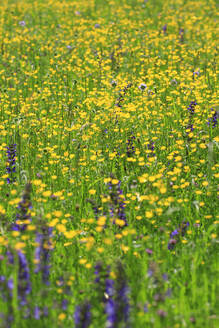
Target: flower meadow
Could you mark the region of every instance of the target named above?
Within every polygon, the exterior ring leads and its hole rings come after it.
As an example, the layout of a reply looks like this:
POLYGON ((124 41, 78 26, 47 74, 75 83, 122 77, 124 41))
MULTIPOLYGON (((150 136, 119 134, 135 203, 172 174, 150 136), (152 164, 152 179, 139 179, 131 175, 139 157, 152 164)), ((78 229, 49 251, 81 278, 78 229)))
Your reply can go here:
POLYGON ((61 0, 8 0, 0 2, 0 247, 0 328, 50 327, 101 328, 145 328, 218 327, 218 222, 219 216, 217 180, 219 176, 218 151, 219 146, 218 127, 219 106, 217 101, 218 51, 218 6, 214 0, 61 0))

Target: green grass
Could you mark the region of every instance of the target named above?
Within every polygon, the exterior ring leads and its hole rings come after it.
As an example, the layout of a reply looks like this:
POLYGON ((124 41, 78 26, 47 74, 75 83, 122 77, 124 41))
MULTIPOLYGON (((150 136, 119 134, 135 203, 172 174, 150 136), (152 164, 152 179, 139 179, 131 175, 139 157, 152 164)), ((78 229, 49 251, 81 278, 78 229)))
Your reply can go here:
POLYGON ((58 1, 13 0, 0 3, 0 218, 0 327, 130 327, 179 328, 183 327, 214 328, 218 327, 218 259, 218 192, 217 188, 218 170, 218 91, 217 41, 218 37, 216 1, 169 0, 165 1, 98 0, 84 1, 68 0, 58 1), (9 163, 7 149, 10 145, 10 153, 16 152, 15 163, 9 163), (79 305, 83 311, 78 324, 74 317, 79 305), (109 325, 109 306, 115 315, 109 325), (6 172, 14 167, 15 173, 6 172))

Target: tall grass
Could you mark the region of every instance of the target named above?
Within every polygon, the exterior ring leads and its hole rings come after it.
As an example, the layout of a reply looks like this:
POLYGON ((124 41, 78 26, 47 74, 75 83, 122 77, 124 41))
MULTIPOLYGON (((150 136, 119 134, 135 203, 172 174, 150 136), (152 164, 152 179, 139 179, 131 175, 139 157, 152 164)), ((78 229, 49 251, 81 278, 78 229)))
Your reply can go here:
POLYGON ((169 0, 165 1, 122 0, 50 1, 31 0, 9 0, 0 2, 0 174, 0 327, 151 327, 160 328, 202 327, 217 328, 218 284, 218 238, 217 234, 218 218, 218 129, 217 76, 218 26, 216 1, 169 0))

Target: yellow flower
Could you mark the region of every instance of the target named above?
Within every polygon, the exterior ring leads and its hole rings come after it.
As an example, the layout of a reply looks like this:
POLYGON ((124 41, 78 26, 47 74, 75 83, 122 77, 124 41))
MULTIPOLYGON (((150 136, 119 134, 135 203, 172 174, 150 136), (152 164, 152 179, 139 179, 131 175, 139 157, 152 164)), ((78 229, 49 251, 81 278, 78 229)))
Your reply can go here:
POLYGON ((105 244, 108 245, 112 245, 112 240, 108 238, 105 238, 104 241, 105 244))
POLYGON ((72 242, 66 242, 65 244, 64 242, 64 247, 66 247, 72 245, 72 242))
POLYGON ((106 217, 104 216, 100 216, 97 223, 99 226, 104 226, 106 222, 106 217))
POLYGON ((42 184, 42 181, 38 179, 34 180, 33 179, 32 184, 34 184, 36 186, 38 186, 42 184))
POLYGON ((57 224, 58 220, 59 219, 53 219, 48 225, 50 226, 48 227, 53 227, 57 224))
POLYGON ((16 237, 20 235, 20 232, 18 231, 13 231, 12 234, 13 237, 16 237))
POLYGON ((129 249, 129 247, 125 245, 121 245, 121 248, 124 252, 125 254, 129 249))
POLYGON ((160 186, 160 192, 161 194, 165 194, 167 190, 166 187, 162 186, 161 188, 160 186))
POLYGON ((32 231, 36 230, 36 226, 32 225, 28 225, 27 229, 28 231, 32 231))
POLYGON ((0 207, 0 212, 1 214, 5 214, 6 211, 5 210, 1 204, 0 207))
POLYGON ((92 267, 91 263, 87 263, 86 265, 85 263, 85 267, 88 269, 90 269, 92 267))
POLYGON ((138 177, 139 182, 141 183, 145 183, 147 181, 145 177, 141 176, 143 177, 138 177))
POLYGON ((68 239, 72 239, 73 238, 77 235, 77 231, 73 230, 71 231, 66 231, 64 232, 64 236, 68 239))
POLYGON ((62 215, 62 211, 59 211, 57 210, 53 212, 53 215, 58 218, 60 218, 62 215))
POLYGON ((52 195, 50 194, 52 194, 50 190, 46 191, 44 191, 43 194, 44 197, 48 197, 52 195))
POLYGON ((20 242, 16 243, 14 247, 16 250, 20 250, 24 248, 26 245, 24 242, 20 242))
POLYGON ((62 321, 66 318, 66 314, 64 313, 60 313, 58 317, 58 319, 62 321))
POLYGON ((125 225, 125 221, 124 220, 116 219, 115 218, 115 223, 121 227, 125 225))
POLYGON ((151 211, 146 211, 145 214, 146 218, 150 218, 149 219, 153 217, 153 212, 151 211))
POLYGON ((58 224, 56 227, 59 232, 66 232, 66 229, 65 225, 61 224, 58 224))
POLYGON ((79 262, 80 264, 84 264, 88 261, 85 259, 80 259, 79 262))
POLYGON ((201 149, 205 149, 206 147, 207 146, 203 143, 200 143, 199 146, 201 149))

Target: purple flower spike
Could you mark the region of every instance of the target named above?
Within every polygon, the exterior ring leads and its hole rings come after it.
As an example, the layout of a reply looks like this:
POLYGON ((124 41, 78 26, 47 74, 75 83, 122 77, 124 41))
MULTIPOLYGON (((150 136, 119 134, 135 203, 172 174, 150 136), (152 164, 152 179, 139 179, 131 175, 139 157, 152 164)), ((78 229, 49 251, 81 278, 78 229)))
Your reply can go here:
POLYGON ((9 176, 7 179, 7 183, 10 184, 15 182, 16 180, 14 173, 16 173, 16 144, 10 144, 7 148, 6 146, 7 152, 6 150, 7 156, 7 163, 6 170, 9 176))
POLYGON ((76 307, 74 316, 75 324, 75 328, 86 328, 90 326, 91 320, 91 314, 90 310, 91 306, 88 301, 85 301, 84 303, 76 307))

